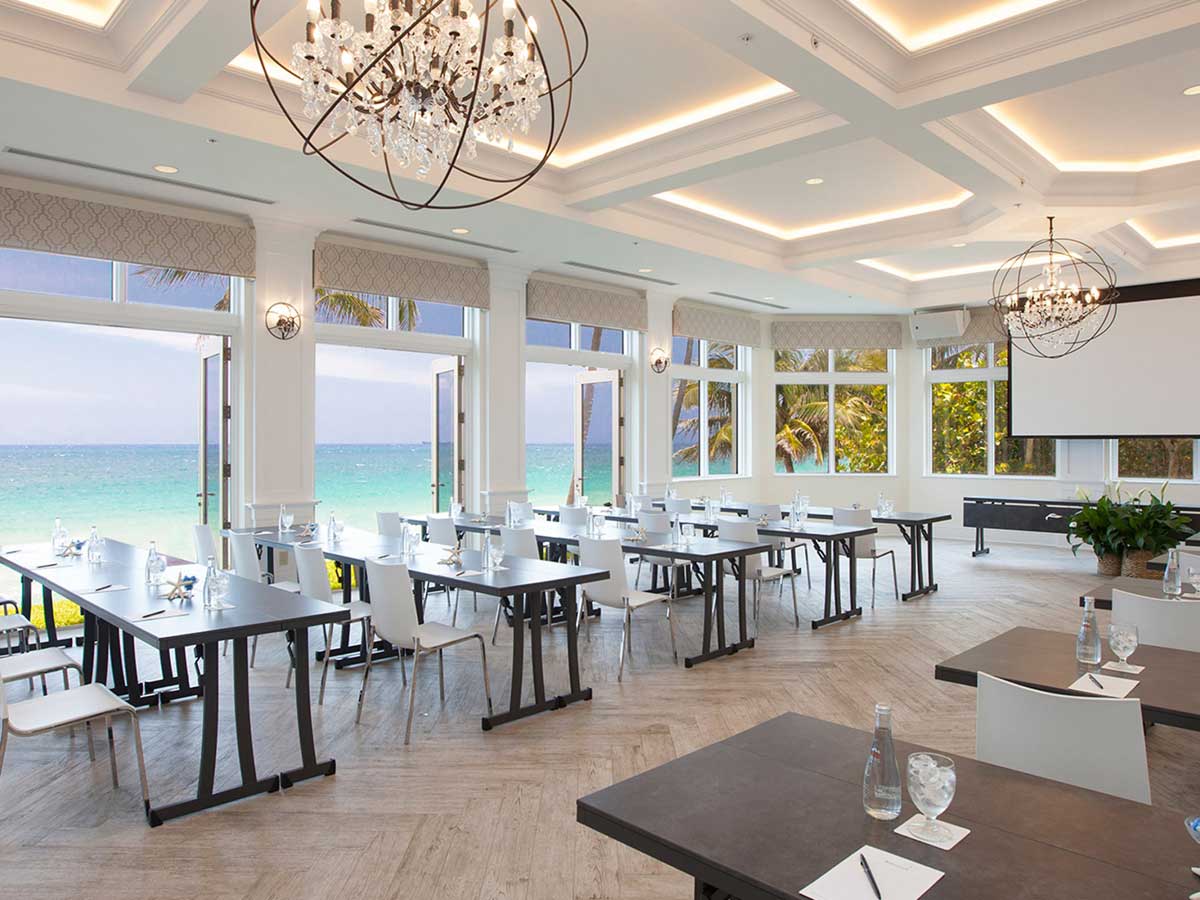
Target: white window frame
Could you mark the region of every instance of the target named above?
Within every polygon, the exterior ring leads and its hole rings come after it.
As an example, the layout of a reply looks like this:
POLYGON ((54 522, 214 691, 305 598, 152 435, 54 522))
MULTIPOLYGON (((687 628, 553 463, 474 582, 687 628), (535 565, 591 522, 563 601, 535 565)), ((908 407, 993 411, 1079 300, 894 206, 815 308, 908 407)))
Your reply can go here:
MULTIPOLYGON (((772 409, 775 405, 778 386, 790 384, 826 386, 828 440, 826 450, 827 470, 820 472, 780 472, 776 467, 774 453, 772 453, 772 474, 781 477, 895 477, 896 412, 895 408, 896 350, 887 349, 887 372, 839 372, 834 370, 838 350, 828 348, 827 368, 823 371, 791 373, 775 371, 775 349, 771 350, 773 377, 771 388, 772 409), (887 387, 887 469, 883 472, 839 472, 836 468, 835 400, 834 389, 840 385, 883 385, 887 387)), ((777 428, 773 416, 770 427, 777 428)), ((824 348, 794 348, 798 350, 824 348)))
MULTIPOLYGON (((527 316, 522 324, 523 332, 522 340, 529 351, 539 352, 544 350, 582 354, 582 358, 590 358, 599 355, 609 360, 622 358, 629 359, 632 355, 638 333, 612 326, 593 325, 589 323, 567 322, 551 319, 544 319, 533 316, 527 316), (569 326, 569 347, 560 347, 529 343, 527 325, 531 321, 569 326), (619 352, 613 351, 583 349, 580 342, 580 331, 582 327, 596 328, 621 332, 623 349, 619 352)), ((617 365, 610 362, 606 367, 611 368, 625 368, 625 364, 617 365)), ((575 363, 579 364, 596 365, 593 363, 575 363)))
MULTIPOLYGON (((671 361, 669 368, 672 397, 676 380, 697 380, 700 388, 699 404, 700 422, 698 437, 700 444, 699 475, 671 476, 671 481, 678 482, 713 480, 747 479, 753 477, 750 470, 749 423, 750 372, 752 352, 750 348, 735 344, 735 369, 711 368, 707 365, 710 340, 690 338, 698 343, 700 365, 684 365, 671 361), (708 433, 708 382, 733 384, 734 394, 736 436, 735 441, 735 473, 709 473, 710 462, 706 437, 708 433)), ((667 434, 668 449, 673 446, 674 434, 667 434)), ((665 425, 670 428, 669 420, 665 425)), ((728 344, 732 342, 714 342, 728 344)))
POLYGON ((1047 475, 997 473, 995 469, 995 383, 1009 381, 1009 366, 996 364, 996 342, 988 342, 987 347, 987 365, 975 368, 933 370, 932 365, 932 348, 926 348, 921 351, 924 376, 923 394, 924 442, 924 476, 936 478, 973 479, 986 479, 997 478, 1007 480, 1023 479, 1054 482, 1063 466, 1063 446, 1061 441, 1055 441, 1055 473, 1047 475), (987 469, 986 473, 953 473, 937 472, 933 470, 932 405, 933 384, 979 382, 984 381, 987 387, 985 437, 987 445, 986 449, 987 469))

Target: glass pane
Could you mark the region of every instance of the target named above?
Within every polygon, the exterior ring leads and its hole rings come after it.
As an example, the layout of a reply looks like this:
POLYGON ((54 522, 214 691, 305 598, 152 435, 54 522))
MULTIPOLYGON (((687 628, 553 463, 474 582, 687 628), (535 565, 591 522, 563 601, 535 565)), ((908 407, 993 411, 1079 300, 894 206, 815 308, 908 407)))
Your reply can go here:
POLYGON ((579 325, 579 349, 603 352, 624 353, 624 332, 619 329, 597 327, 586 325, 579 325))
POLYGON ((738 431, 737 387, 734 383, 707 382, 708 450, 708 475, 729 475, 738 473, 737 443, 738 431))
POLYGON ((454 372, 440 372, 437 376, 437 457, 438 511, 448 511, 454 496, 455 481, 454 474, 455 459, 454 446, 455 429, 454 414, 454 390, 456 377, 454 372))
POLYGON ((112 300, 112 262, 22 250, 0 249, 0 289, 57 294, 88 299, 112 300))
POLYGON ((788 473, 827 472, 829 468, 827 454, 829 439, 829 390, 827 385, 776 385, 776 471, 788 473))
POLYGON ((316 321, 320 323, 353 325, 363 327, 386 328, 388 300, 384 295, 328 290, 317 287, 315 303, 316 321))
POLYGON ((672 345, 671 360, 674 365, 700 365, 700 340, 678 336, 673 338, 672 345))
POLYGON ((526 478, 531 500, 539 504, 556 504, 565 503, 571 491, 574 479, 574 399, 577 388, 576 375, 584 370, 580 367, 531 362, 526 364, 525 397, 526 411, 525 432, 526 478))
POLYGON ((837 385, 834 389, 835 461, 836 471, 858 473, 886 473, 888 469, 888 389, 886 385, 837 385))
POLYGON ((971 345, 955 345, 931 348, 931 370, 945 370, 978 368, 987 367, 987 344, 973 344, 971 345))
POLYGON ((936 473, 953 474, 987 474, 987 381, 956 383, 936 383, 931 386, 931 470, 936 473))
POLYGON ((613 501, 613 424, 614 406, 613 401, 614 385, 610 382, 589 383, 581 384, 581 437, 583 452, 583 495, 588 497, 589 504, 603 504, 613 501))
POLYGON ((464 332, 464 308, 457 305, 399 298, 397 302, 397 320, 395 326, 399 330, 454 336, 462 336, 464 332))
POLYGON ((1009 364, 1008 342, 997 342, 993 343, 994 365, 1000 367, 1005 367, 1009 364))
POLYGON ((198 272, 175 268, 164 268, 131 264, 127 267, 126 296, 127 302, 223 311, 229 311, 231 280, 229 276, 198 272))
POLYGON ((829 355, 828 350, 802 349, 794 350, 775 350, 775 371, 780 372, 827 372, 829 367, 829 355))
POLYGON ((1193 460, 1194 446, 1192 439, 1122 439, 1118 441, 1118 478, 1143 478, 1191 480, 1194 476, 1193 460))
POLYGON ((204 433, 201 437, 204 479, 199 491, 204 493, 204 522, 209 523, 218 534, 221 526, 220 513, 220 474, 221 398, 221 375, 222 361, 220 355, 205 357, 204 433))
POLYGON ((1056 441, 1050 438, 1016 439, 1007 436, 1008 403, 1008 381, 994 381, 994 402, 995 448, 994 475, 1052 476, 1056 475, 1056 441))
POLYGON ((710 341, 707 346, 707 367, 712 368, 730 370, 737 369, 737 345, 710 341))
POLYGON ((526 319, 526 343, 532 345, 553 347, 570 348, 570 327, 568 323, 555 322, 533 319, 526 319))
POLYGON ((674 379, 672 394, 672 473, 674 477, 693 477, 700 475, 700 436, 699 381, 674 379))
POLYGON ((842 372, 886 372, 888 368, 888 352, 885 348, 872 349, 840 350, 835 352, 834 367, 835 371, 842 372))

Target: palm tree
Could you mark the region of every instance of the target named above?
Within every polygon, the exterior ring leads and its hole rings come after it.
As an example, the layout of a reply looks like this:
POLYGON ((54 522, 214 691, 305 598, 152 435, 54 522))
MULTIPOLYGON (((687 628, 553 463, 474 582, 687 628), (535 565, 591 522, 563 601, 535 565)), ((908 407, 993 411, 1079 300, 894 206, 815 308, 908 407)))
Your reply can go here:
MULTIPOLYGON (((709 461, 733 458, 736 451, 736 420, 734 392, 733 386, 725 382, 708 382, 707 407, 709 432, 707 439, 709 461)), ((696 440, 674 452, 673 459, 690 464, 699 464, 700 401, 699 382, 687 381, 683 390, 674 391, 671 435, 697 435, 696 440), (695 410, 694 414, 684 417, 684 410, 695 410)), ((735 370, 737 366, 737 347, 733 343, 708 342, 707 365, 708 369, 735 370)), ((692 354, 699 346, 699 341, 689 339, 686 343, 684 365, 693 364, 692 354)))

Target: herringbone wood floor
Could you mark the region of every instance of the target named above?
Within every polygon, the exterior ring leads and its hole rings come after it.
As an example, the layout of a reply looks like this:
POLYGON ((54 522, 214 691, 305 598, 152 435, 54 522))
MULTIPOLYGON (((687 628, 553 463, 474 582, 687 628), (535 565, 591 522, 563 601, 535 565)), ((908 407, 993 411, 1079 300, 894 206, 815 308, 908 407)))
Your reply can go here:
MULTIPOLYGON (((690 670, 672 666, 665 620, 655 606, 636 615, 632 663, 620 685, 616 680, 619 620, 608 614, 583 646, 584 683, 595 687, 595 700, 483 733, 478 726, 483 703, 477 656, 468 645, 447 654, 447 699, 439 702, 434 667, 426 668, 411 748, 402 747, 404 711, 397 663, 375 666, 361 726, 353 722, 359 675, 351 671, 332 673, 326 705, 314 715, 319 754, 338 759, 337 775, 149 829, 142 820, 131 748, 123 728, 117 735, 122 787, 113 793, 102 746, 93 765, 80 734, 11 741, 0 782, 0 896, 18 898, 281 898, 526 898, 530 900, 690 897, 687 878, 574 824, 575 798, 789 710, 869 729, 876 700, 893 703, 897 736, 965 756, 974 751, 974 690, 933 681, 934 663, 1019 623, 1073 631, 1080 589, 1097 581, 1089 564, 1063 550, 997 546, 990 557, 972 560, 967 543, 939 542, 938 594, 898 606, 881 571, 878 606, 858 621, 813 632, 792 627, 790 600, 765 599, 757 649, 690 670)), ((195 783, 201 706, 186 702, 142 714, 152 793, 161 800, 183 796, 195 783)), ((263 639, 251 683, 259 774, 295 765, 294 710, 284 686, 283 638, 263 639)), ((1154 804, 1194 811, 1200 803, 1200 735, 1157 726, 1147 738, 1154 804)), ((556 628, 545 640, 548 679, 557 686, 565 682, 564 632, 556 628)), ((509 636, 504 631, 490 660, 495 698, 507 697, 509 636)), ((237 774, 229 705, 223 711, 219 781, 237 774)), ((699 643, 700 606, 694 601, 679 610, 681 652, 699 643)), ((481 597, 478 614, 464 596, 459 620, 489 632, 494 606, 481 597)), ((802 616, 816 610, 821 596, 801 583, 802 616)), ((430 612, 446 614, 437 597, 430 612)))

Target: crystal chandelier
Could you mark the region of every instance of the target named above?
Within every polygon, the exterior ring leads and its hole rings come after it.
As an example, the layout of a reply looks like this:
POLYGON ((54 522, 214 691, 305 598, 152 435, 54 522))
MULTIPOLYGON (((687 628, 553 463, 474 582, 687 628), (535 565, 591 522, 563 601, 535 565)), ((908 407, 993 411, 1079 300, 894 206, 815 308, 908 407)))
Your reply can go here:
POLYGON ((1023 252, 1009 259, 994 275, 992 304, 1014 347, 1028 354, 1045 358, 1059 358, 1081 348, 1107 331, 1115 319, 1117 292, 1114 271, 1095 249, 1085 243, 1071 239, 1061 240, 1054 237, 1054 216, 1049 216, 1049 237, 1036 242, 1023 252))
POLYGON ((308 0, 304 40, 294 43, 288 65, 267 50, 255 22, 260 0, 250 0, 251 24, 255 47, 269 87, 285 116, 302 139, 305 155, 317 155, 354 183, 410 209, 466 209, 502 198, 530 181, 547 162, 561 139, 569 116, 574 78, 587 58, 587 28, 569 0, 478 0, 478 11, 471 0, 364 0, 361 28, 344 16, 342 0, 329 0, 327 16, 321 0, 308 0), (513 151, 517 139, 526 135, 547 106, 543 138, 516 175, 510 164, 501 171, 484 171, 471 166, 481 142, 513 151), (370 184, 328 155, 329 148, 351 134, 365 140, 372 155, 383 159, 386 183, 370 184), (535 1, 548 10, 556 38, 560 36, 566 75, 555 83, 549 72, 537 22, 526 10, 535 1), (292 113, 280 95, 270 62, 299 81, 303 117, 292 113), (397 168, 431 181, 432 190, 422 198, 405 197, 396 178, 397 168), (453 187, 486 199, 456 202, 438 199, 454 174, 462 176, 453 187), (577 31, 583 42, 577 59, 569 33, 577 31))

